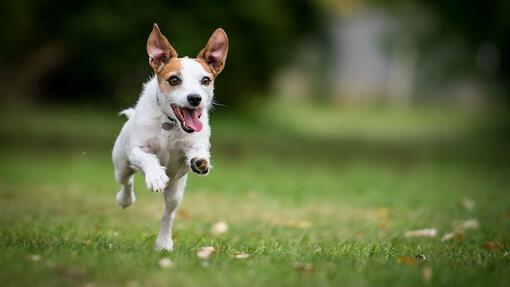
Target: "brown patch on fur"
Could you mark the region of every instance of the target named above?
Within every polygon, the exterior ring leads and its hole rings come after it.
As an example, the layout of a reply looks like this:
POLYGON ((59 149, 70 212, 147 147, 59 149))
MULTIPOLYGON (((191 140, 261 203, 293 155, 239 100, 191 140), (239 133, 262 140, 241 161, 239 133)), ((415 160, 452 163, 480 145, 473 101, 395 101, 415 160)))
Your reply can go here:
POLYGON ((160 69, 156 74, 158 79, 159 85, 162 91, 166 92, 171 91, 177 88, 179 86, 172 86, 167 82, 168 78, 172 75, 177 75, 178 77, 180 73, 182 68, 181 60, 178 58, 172 58, 169 62, 160 69))
POLYGON ((165 36, 161 32, 159 28, 155 22, 152 31, 147 41, 147 53, 149 57, 149 64, 154 70, 156 72, 160 71, 163 65, 168 63, 172 58, 177 58, 177 54, 174 48, 170 44, 165 36))
POLYGON ((161 149, 160 143, 158 139, 151 139, 148 141, 147 148, 150 153, 156 154, 160 154, 159 153, 161 149))
POLYGON ((225 62, 228 52, 229 41, 227 36, 224 30, 218 27, 213 33, 209 39, 205 47, 201 50, 197 56, 197 59, 201 59, 209 68, 213 72, 212 75, 217 76, 224 68, 225 62))
POLYGON ((209 66, 205 60, 206 59, 200 58, 196 58, 192 59, 194 60, 200 64, 204 69, 206 71, 212 75, 213 77, 213 79, 216 75, 214 70, 209 66))

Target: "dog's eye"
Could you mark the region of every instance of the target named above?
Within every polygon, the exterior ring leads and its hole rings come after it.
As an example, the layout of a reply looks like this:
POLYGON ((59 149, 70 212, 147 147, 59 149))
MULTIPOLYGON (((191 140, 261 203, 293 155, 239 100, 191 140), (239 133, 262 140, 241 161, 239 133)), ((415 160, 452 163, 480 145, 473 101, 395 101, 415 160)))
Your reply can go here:
POLYGON ((201 80, 201 84, 205 86, 207 86, 211 83, 211 79, 208 77, 203 77, 201 80))
POLYGON ((176 86, 181 84, 182 82, 180 78, 176 76, 172 76, 167 80, 170 85, 172 86, 176 86))

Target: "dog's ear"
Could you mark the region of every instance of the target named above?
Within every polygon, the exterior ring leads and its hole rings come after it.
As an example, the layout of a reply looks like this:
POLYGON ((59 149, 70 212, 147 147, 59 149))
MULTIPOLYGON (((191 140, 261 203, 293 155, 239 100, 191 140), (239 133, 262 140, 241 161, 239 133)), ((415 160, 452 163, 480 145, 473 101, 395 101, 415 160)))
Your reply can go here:
POLYGON ((155 23, 152 30, 147 42, 147 51, 149 58, 149 63, 153 69, 157 71, 161 67, 165 64, 171 59, 178 56, 173 47, 170 44, 165 36, 161 32, 157 24, 155 23))
POLYGON ((203 59, 209 66, 212 70, 215 76, 223 70, 225 63, 228 51, 228 44, 229 40, 225 32, 222 28, 219 28, 214 31, 212 35, 208 41, 205 48, 198 54, 197 58, 203 59))

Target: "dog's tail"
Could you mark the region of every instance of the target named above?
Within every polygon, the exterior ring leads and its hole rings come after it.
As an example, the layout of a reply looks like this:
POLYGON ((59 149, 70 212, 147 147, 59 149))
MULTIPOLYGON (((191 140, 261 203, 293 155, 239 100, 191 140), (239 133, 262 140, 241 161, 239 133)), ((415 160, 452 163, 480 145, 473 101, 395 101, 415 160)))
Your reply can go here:
POLYGON ((119 115, 123 115, 127 117, 128 120, 132 118, 135 112, 135 109, 133 108, 129 108, 127 109, 126 109, 120 112, 119 115))

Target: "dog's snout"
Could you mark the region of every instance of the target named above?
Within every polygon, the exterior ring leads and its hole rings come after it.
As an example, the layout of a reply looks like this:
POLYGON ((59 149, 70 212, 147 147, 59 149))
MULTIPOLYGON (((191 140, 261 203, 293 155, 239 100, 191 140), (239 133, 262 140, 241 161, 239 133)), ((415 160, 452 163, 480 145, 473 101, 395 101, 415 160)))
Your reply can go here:
POLYGON ((201 102, 202 99, 200 95, 196 94, 191 94, 187 96, 187 98, 188 102, 193 106, 198 106, 201 102))

